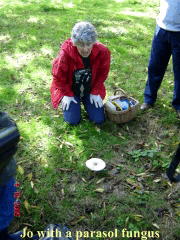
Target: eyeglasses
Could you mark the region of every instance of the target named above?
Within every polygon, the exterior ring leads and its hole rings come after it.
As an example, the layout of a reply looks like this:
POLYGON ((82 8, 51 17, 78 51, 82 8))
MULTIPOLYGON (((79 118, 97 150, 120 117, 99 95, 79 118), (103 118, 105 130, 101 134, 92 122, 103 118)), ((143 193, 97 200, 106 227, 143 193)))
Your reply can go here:
POLYGON ((79 42, 75 45, 78 47, 85 48, 86 47, 87 48, 91 48, 93 46, 93 42, 85 43, 79 42))

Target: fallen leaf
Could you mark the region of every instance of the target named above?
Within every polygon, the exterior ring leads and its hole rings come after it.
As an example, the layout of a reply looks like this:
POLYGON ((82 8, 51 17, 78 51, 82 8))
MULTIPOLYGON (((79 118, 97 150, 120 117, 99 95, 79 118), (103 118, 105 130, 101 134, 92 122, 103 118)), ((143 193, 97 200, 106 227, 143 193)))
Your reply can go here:
POLYGON ((27 210, 28 212, 30 209, 30 205, 26 199, 24 202, 25 207, 27 210))
POLYGON ((24 174, 24 170, 19 164, 18 166, 18 171, 22 176, 24 174))
POLYGON ((141 215, 135 214, 132 216, 143 218, 143 216, 141 215))
POLYGON ((174 203, 174 207, 178 208, 179 206, 180 208, 180 203, 176 203, 175 205, 174 203))
POLYGON ((105 179, 106 178, 102 178, 98 180, 97 183, 98 184, 104 181, 105 179))
POLYGON ((31 181, 32 179, 32 173, 28 174, 28 180, 31 181))
POLYGON ((160 179, 156 179, 152 182, 156 182, 157 183, 161 181, 163 179, 158 178, 160 179))
POLYGON ((139 196, 137 193, 132 192, 131 194, 136 197, 139 196))
POLYGON ((146 172, 142 173, 135 175, 140 177, 141 176, 145 176, 146 174, 146 172))
POLYGON ((118 133, 118 136, 123 139, 125 140, 126 138, 124 136, 123 137, 121 133, 118 133))
POLYGON ((81 179, 85 182, 88 182, 82 177, 81 179))
POLYGON ((69 142, 63 141, 62 142, 60 145, 61 150, 64 144, 66 146, 69 148, 74 147, 74 145, 69 142))
POLYGON ((134 219, 138 222, 142 220, 143 216, 142 215, 138 215, 137 214, 133 215, 134 219))
POLYGON ((42 118, 42 116, 39 116, 35 119, 38 120, 42 118))
POLYGON ((138 142, 137 145, 141 146, 139 147, 144 147, 145 146, 145 142, 143 140, 142 142, 138 142))
POLYGON ((118 149, 119 148, 122 146, 119 144, 114 144, 113 147, 118 149))
POLYGON ((156 223, 152 223, 153 226, 158 229, 160 228, 156 223))
MULTIPOLYGON (((104 212, 106 209, 106 202, 104 200, 103 204, 104 212)), ((114 210, 114 209, 113 208, 113 210, 114 210)))
POLYGON ((175 146, 179 144, 179 142, 173 142, 169 145, 174 146, 175 146))
POLYGON ((129 217, 127 217, 125 221, 125 225, 127 228, 127 225, 129 221, 129 217))
POLYGON ((95 129, 99 134, 101 130, 96 126, 95 125, 95 129))
MULTIPOLYGON (((22 224, 30 227, 34 227, 32 225, 27 223, 24 223, 22 224)), ((25 229, 25 233, 26 232, 25 228, 26 229, 28 228, 26 227, 22 230, 24 231, 25 229)))
POLYGON ((126 182, 132 185, 133 185, 137 182, 135 180, 130 178, 126 178, 126 182))
POLYGON ((33 181, 30 181, 31 187, 34 188, 34 185, 33 181))
POLYGON ((65 195, 64 189, 62 189, 61 192, 62 193, 62 197, 66 196, 65 195))
MULTIPOLYGON (((138 174, 135 176, 146 177, 151 177, 152 175, 153 174, 141 173, 143 174, 138 174)), ((153 171, 153 170, 152 169, 152 171, 153 171)))
POLYGON ((75 225, 81 221, 85 218, 84 216, 80 216, 74 219, 74 220, 70 222, 70 225, 75 225))
POLYGON ((68 147, 74 147, 72 146, 74 145, 69 142, 64 142, 64 144, 68 147))
POLYGON ((57 170, 60 170, 62 172, 69 172, 75 169, 73 168, 68 169, 62 168, 57 168, 57 170))
POLYGON ((171 188, 172 186, 172 185, 169 181, 168 184, 171 188))
POLYGON ((136 190, 141 190, 141 188, 142 187, 138 186, 137 185, 136 190))
POLYGON ((104 189, 103 188, 99 188, 93 191, 96 191, 94 192, 103 193, 104 191, 104 189))

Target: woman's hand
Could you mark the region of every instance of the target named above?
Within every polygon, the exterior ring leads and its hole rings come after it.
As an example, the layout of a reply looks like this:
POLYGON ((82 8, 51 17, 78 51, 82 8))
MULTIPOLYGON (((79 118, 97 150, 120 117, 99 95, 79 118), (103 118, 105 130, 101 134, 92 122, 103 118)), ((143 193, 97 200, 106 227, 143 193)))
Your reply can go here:
POLYGON ((90 94, 90 101, 92 105, 94 101, 94 103, 96 108, 100 107, 100 109, 103 105, 103 102, 101 97, 99 96, 101 95, 96 95, 90 94))
POLYGON ((71 97, 65 96, 62 98, 61 104, 62 102, 62 109, 64 110, 68 110, 71 102, 72 101, 77 104, 77 101, 73 98, 75 97, 71 97))

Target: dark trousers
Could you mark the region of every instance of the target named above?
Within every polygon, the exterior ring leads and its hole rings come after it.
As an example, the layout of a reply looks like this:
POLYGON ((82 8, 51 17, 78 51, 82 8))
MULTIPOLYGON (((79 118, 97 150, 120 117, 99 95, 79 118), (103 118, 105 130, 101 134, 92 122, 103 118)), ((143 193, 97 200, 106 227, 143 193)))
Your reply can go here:
POLYGON ((5 230, 0 231, 0 239, 7 240, 9 236, 8 232, 8 228, 3 229, 5 230))
POLYGON ((14 216, 14 203, 16 199, 14 198, 14 194, 16 191, 16 187, 14 186, 15 182, 14 178, 12 177, 6 185, 2 186, 0 186, 0 239, 4 240, 8 239, 8 226, 12 220, 14 216))
POLYGON ((154 37, 152 44, 152 47, 149 61, 148 70, 148 79, 146 85, 146 87, 144 93, 144 101, 148 104, 152 104, 156 101, 157 95, 158 90, 160 86, 166 70, 169 60, 172 54, 173 65, 174 77, 174 94, 172 102, 173 107, 177 110, 180 110, 180 32, 176 32, 168 31, 163 29, 158 26, 156 26, 154 37))
POLYGON ((73 125, 77 125, 80 121, 81 117, 81 109, 80 104, 82 100, 83 103, 89 119, 90 121, 95 123, 99 125, 105 122, 105 120, 104 107, 98 108, 97 109, 94 103, 92 105, 90 102, 90 95, 87 95, 81 99, 80 96, 76 95, 74 95, 74 97, 77 102, 77 104, 73 102, 71 102, 68 110, 65 110, 63 111, 64 115, 64 121, 67 122, 68 122, 73 125))
POLYGON ((14 203, 16 199, 14 197, 14 192, 16 192, 16 187, 14 186, 15 182, 14 178, 11 178, 7 184, 3 186, 0 186, 0 232, 6 228, 7 228, 10 223, 12 220, 14 216, 14 203))

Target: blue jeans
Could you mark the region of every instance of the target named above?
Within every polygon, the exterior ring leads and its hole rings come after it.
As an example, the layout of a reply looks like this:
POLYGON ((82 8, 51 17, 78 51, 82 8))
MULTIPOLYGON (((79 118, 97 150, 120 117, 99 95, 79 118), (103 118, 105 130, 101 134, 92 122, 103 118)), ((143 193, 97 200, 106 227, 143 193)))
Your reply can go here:
POLYGON ((14 185, 15 183, 14 178, 11 178, 7 184, 3 186, 0 186, 0 232, 4 229, 8 227, 8 226, 12 220, 14 216, 14 203, 16 199, 14 197, 14 192, 16 192, 16 188, 14 185))
POLYGON ((149 61, 148 70, 148 79, 146 85, 146 87, 144 93, 144 101, 148 104, 152 104, 156 101, 157 95, 158 90, 160 86, 166 70, 169 60, 172 54, 173 65, 174 77, 174 94, 172 102, 173 107, 177 110, 180 110, 180 32, 176 32, 168 31, 163 29, 158 26, 156 26, 154 37, 152 44, 152 47, 149 61))
POLYGON ((74 97, 77 102, 77 104, 73 102, 71 102, 68 110, 63 110, 64 116, 64 121, 67 122, 68 122, 73 125, 77 125, 80 121, 81 117, 81 109, 80 105, 81 101, 83 102, 85 109, 88 115, 89 120, 99 125, 105 122, 105 120, 104 107, 98 108, 96 108, 94 102, 92 105, 90 102, 90 95, 88 95, 84 96, 81 100, 80 96, 76 95, 74 95, 74 97))

